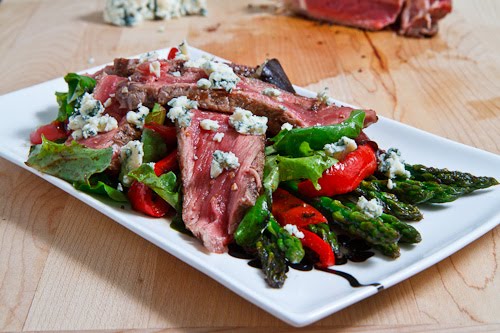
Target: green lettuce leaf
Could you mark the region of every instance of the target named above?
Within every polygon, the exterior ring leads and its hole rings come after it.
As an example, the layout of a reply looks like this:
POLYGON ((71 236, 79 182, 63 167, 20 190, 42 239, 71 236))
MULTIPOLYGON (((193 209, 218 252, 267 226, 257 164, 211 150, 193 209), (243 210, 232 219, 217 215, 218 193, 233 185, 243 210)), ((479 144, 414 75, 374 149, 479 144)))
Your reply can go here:
POLYGON ((56 143, 49 141, 42 137, 42 144, 33 146, 28 158, 26 165, 34 168, 40 171, 63 179, 72 183, 75 182, 88 183, 90 177, 94 174, 99 173, 105 170, 110 166, 113 153, 113 148, 97 149, 93 149, 87 148, 73 141, 70 145, 56 143))
POLYGON ((159 161, 159 160, 167 155, 167 146, 164 139, 156 132, 147 128, 145 128, 142 133, 141 140, 143 144, 143 152, 144 150, 143 162, 146 163, 159 161))
POLYGON ((59 106, 58 116, 56 120, 63 122, 69 118, 73 113, 75 109, 77 102, 78 98, 82 96, 86 92, 90 93, 95 89, 96 81, 92 78, 74 73, 68 73, 64 78, 68 85, 68 92, 56 92, 56 99, 59 106))
POLYGON ((127 202, 128 200, 124 193, 111 186, 107 184, 102 181, 98 181, 93 184, 87 183, 74 183, 73 186, 77 189, 89 193, 102 195, 107 196, 111 199, 118 202, 127 202))
POLYGON ((149 114, 146 116, 145 121, 146 124, 153 122, 158 124, 163 125, 166 115, 166 110, 164 107, 157 103, 155 103, 149 114))
POLYGON ((279 169, 279 178, 280 182, 285 181, 293 180, 310 179, 316 189, 322 189, 318 183, 318 179, 322 177, 323 172, 329 168, 338 161, 334 158, 328 156, 321 151, 317 151, 314 155, 305 157, 299 157, 295 158, 280 156, 276 157, 279 169))
POLYGON ((169 172, 158 177, 155 173, 153 166, 149 163, 145 163, 147 164, 143 164, 138 168, 129 173, 127 176, 133 179, 143 183, 149 187, 162 198, 173 207, 176 208, 178 203, 179 197, 178 188, 177 177, 174 172, 169 172))

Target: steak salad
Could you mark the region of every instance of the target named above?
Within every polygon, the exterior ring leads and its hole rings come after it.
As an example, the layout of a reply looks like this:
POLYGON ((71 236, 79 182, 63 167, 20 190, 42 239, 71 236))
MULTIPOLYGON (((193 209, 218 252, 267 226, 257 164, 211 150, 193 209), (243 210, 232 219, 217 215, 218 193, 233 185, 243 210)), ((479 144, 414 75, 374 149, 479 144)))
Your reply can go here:
POLYGON ((422 236, 411 223, 424 218, 417 205, 450 202, 463 195, 498 184, 495 178, 474 176, 468 173, 405 163, 398 148, 383 149, 364 134, 363 129, 378 121, 374 110, 357 110, 334 103, 323 90, 314 99, 296 94, 279 62, 275 58, 255 67, 222 62, 210 57, 191 58, 185 41, 162 59, 155 53, 149 53, 138 59, 119 59, 95 73, 83 75, 72 73, 65 76, 69 91, 56 93, 59 110, 54 121, 35 130, 30 137, 32 145, 26 165, 68 181, 79 190, 108 197, 119 202, 129 202, 132 208, 149 216, 160 218, 168 214, 175 215, 171 224, 195 236, 209 252, 218 253, 229 252, 248 259, 262 269, 266 282, 273 288, 282 288, 289 267, 303 269, 310 267, 328 271, 329 267, 350 261, 362 261, 373 255, 370 249, 390 258, 398 258, 401 243, 417 244, 422 236))

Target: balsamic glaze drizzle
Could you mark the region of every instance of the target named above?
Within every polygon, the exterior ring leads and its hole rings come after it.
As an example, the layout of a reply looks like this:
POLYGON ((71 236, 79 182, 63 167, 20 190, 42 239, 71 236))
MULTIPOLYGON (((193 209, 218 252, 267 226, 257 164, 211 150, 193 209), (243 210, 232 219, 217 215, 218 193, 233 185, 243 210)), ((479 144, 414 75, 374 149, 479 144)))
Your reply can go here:
MULTIPOLYGON (((351 239, 347 237, 340 237, 345 235, 339 235, 339 242, 342 247, 342 256, 336 259, 336 265, 341 265, 347 263, 348 260, 355 262, 360 262, 365 260, 374 255, 372 251, 366 251, 371 248, 364 241, 356 239, 351 239)), ((321 271, 339 276, 345 279, 349 282, 350 286, 354 288, 371 286, 376 287, 378 291, 382 290, 384 287, 380 283, 362 284, 353 276, 348 273, 329 268, 318 267, 310 260, 304 259, 302 262, 297 264, 287 263, 287 267, 301 271, 311 271, 313 268, 321 271)), ((228 253, 231 257, 248 260, 248 265, 255 268, 261 269, 262 267, 260 260, 254 255, 245 251, 243 248, 235 244, 230 244, 228 247, 228 253)))

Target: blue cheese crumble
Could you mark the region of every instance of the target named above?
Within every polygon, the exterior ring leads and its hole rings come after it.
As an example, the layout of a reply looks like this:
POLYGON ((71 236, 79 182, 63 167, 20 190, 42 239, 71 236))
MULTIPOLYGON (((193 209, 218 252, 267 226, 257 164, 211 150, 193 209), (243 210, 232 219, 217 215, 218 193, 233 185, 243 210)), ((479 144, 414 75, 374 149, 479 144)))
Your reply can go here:
POLYGON ((87 139, 87 138, 95 136, 99 133, 103 132, 107 132, 117 128, 118 126, 117 120, 107 114, 103 115, 104 110, 105 110, 103 105, 100 101, 95 99, 92 94, 86 93, 79 99, 79 106, 72 115, 68 118, 68 128, 73 131, 72 134, 73 139, 78 140, 83 138, 87 139))
POLYGON ((125 186, 131 186, 132 180, 126 175, 130 172, 138 168, 142 165, 144 153, 143 148, 143 143, 138 140, 129 141, 129 142, 121 148, 120 153, 121 168, 122 182, 125 186))
POLYGON ((191 122, 192 113, 189 111, 192 109, 196 109, 198 106, 198 102, 190 100, 185 96, 179 96, 181 97, 174 98, 167 103, 171 108, 167 114, 167 117, 172 121, 177 123, 180 127, 188 127, 191 122))
POLYGON ((265 88, 262 92, 262 94, 271 97, 279 97, 281 95, 281 91, 277 89, 273 88, 265 88))
POLYGON ((224 133, 218 132, 220 133, 216 133, 213 138, 213 141, 220 142, 221 142, 224 136, 224 133))
POLYGON ((198 87, 202 89, 206 89, 205 90, 210 88, 211 87, 211 83, 208 79, 202 78, 197 81, 197 87, 198 87))
POLYGON ((384 174, 390 179, 395 178, 398 176, 405 178, 410 178, 410 172, 405 169, 404 161, 401 157, 401 153, 398 149, 394 148, 389 148, 386 153, 382 153, 378 155, 378 171, 384 174))
POLYGON ((190 59, 189 51, 188 48, 188 44, 186 40, 185 40, 180 44, 178 46, 178 51, 176 54, 174 59, 177 60, 184 60, 186 61, 190 59))
POLYGON ((218 122, 210 119, 205 119, 201 121, 200 122, 200 127, 208 131, 216 131, 219 127, 219 126, 218 122))
POLYGON ((213 179, 217 178, 224 170, 231 170, 239 168, 240 164, 238 159, 234 153, 230 152, 224 152, 217 149, 212 155, 212 159, 210 173, 210 177, 213 179))
POLYGON ((197 59, 184 62, 184 67, 189 68, 202 68, 208 76, 208 83, 206 79, 200 79, 197 83, 198 87, 205 89, 223 89, 230 92, 235 88, 240 79, 234 72, 232 68, 225 63, 216 61, 214 58, 204 56, 197 59))
POLYGON ((377 199, 373 198, 375 199, 368 200, 363 196, 362 196, 358 198, 357 207, 366 215, 373 218, 375 218, 381 216, 383 212, 383 208, 380 204, 377 199))
POLYGON ((300 231, 296 225, 288 224, 286 224, 283 228, 291 235, 296 237, 300 239, 304 238, 304 233, 300 231))
POLYGON ((119 26, 134 26, 146 20, 170 19, 177 18, 188 15, 201 15, 205 16, 207 13, 207 5, 206 0, 106 0, 104 12, 104 20, 109 23, 119 26))
POLYGON ((267 124, 268 118, 253 115, 250 111, 237 107, 236 106, 234 113, 230 116, 229 121, 230 125, 238 132, 242 134, 257 135, 264 135, 267 130, 267 124))
POLYGON ((150 62, 152 62, 159 59, 159 55, 156 51, 152 51, 141 55, 139 58, 139 63, 150 62))
POLYGON ((160 78, 161 74, 161 65, 159 61, 155 60, 149 64, 149 69, 150 73, 155 75, 158 78, 160 78))
POLYGON ((287 130, 289 131, 293 129, 293 125, 287 122, 285 123, 281 126, 281 130, 287 130))
POLYGON ((209 80, 211 84, 211 88, 216 89, 223 89, 230 92, 235 88, 240 79, 234 72, 231 67, 224 63, 213 61, 208 61, 203 64, 202 68, 209 76, 208 80, 209 80))
POLYGON ((342 138, 335 143, 327 144, 324 146, 324 150, 327 155, 335 158, 340 159, 349 153, 357 149, 357 145, 355 141, 345 136, 342 137, 342 138))
POLYGON ((141 105, 143 104, 139 104, 137 112, 133 111, 129 111, 126 116, 127 122, 131 124, 135 125, 136 128, 141 129, 143 128, 145 121, 146 116, 148 115, 150 111, 148 107, 141 105))

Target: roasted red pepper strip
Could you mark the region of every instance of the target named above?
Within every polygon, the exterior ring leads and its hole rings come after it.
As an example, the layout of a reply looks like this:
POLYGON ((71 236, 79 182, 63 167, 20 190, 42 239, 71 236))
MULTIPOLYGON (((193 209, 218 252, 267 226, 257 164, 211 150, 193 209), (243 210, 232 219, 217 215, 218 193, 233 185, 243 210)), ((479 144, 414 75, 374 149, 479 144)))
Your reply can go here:
POLYGON ((178 52, 180 51, 176 48, 174 47, 172 48, 171 48, 167 57, 168 60, 171 60, 175 58, 177 53, 178 52))
POLYGON ((154 170, 156 175, 159 176, 170 171, 175 171, 179 168, 177 158, 177 149, 176 149, 171 152, 166 157, 159 161, 155 163, 154 170))
POLYGON ((273 193, 273 200, 272 213, 281 225, 292 224, 298 226, 306 226, 310 224, 327 223, 327 219, 315 208, 292 195, 288 192, 279 188, 273 193))
POLYGON ((150 216, 157 217, 161 217, 165 215, 170 209, 170 205, 147 186, 139 181, 134 181, 128 191, 128 197, 134 210, 144 213, 150 216))
POLYGON ((331 246, 318 236, 314 233, 304 228, 299 227, 299 230, 305 235, 301 240, 303 246, 311 250, 317 254, 319 258, 318 266, 322 267, 326 267, 331 266, 335 264, 335 257, 333 252, 331 246))
POLYGON ((159 134, 165 141, 168 147, 169 146, 173 146, 177 144, 177 137, 176 128, 172 126, 168 126, 162 125, 152 122, 151 123, 145 124, 144 127, 152 130, 159 134))
POLYGON ((335 164, 323 173, 323 175, 318 182, 321 186, 321 190, 316 190, 311 181, 307 180, 299 183, 298 188, 300 193, 309 197, 324 196, 332 196, 340 194, 344 194, 352 191, 357 188, 361 181, 374 173, 377 168, 377 161, 374 149, 368 144, 358 146, 356 150, 351 152, 341 161, 335 164))
POLYGON ((68 134, 65 128, 65 124, 58 121, 54 121, 46 125, 40 127, 36 130, 30 134, 30 140, 32 144, 42 144, 42 134, 48 141, 54 141, 60 139, 65 139, 68 135, 68 134))

